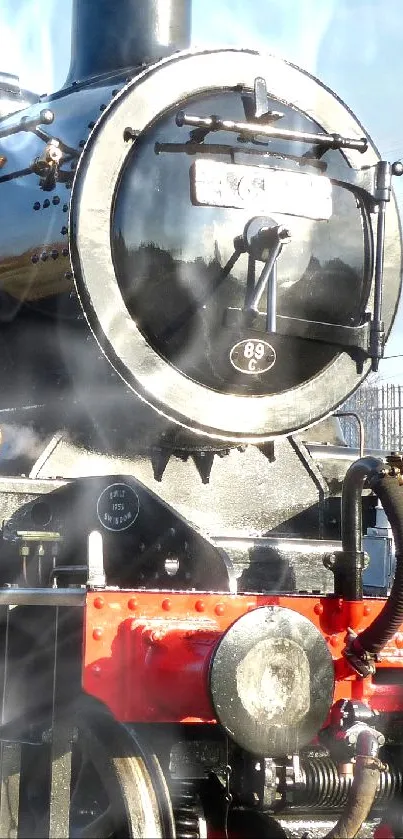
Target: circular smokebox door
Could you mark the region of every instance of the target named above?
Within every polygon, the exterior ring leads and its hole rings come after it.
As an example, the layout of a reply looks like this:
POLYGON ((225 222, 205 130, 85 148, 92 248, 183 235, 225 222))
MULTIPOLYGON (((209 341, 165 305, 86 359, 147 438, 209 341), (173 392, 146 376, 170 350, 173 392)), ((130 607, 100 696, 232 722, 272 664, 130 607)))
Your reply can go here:
MULTIPOLYGON (((223 120, 243 122, 253 119, 255 79, 266 79, 268 111, 280 113, 275 126, 303 133, 333 132, 359 139, 364 131, 350 111, 314 78, 280 60, 245 51, 223 50, 174 56, 148 69, 123 89, 100 118, 81 157, 74 182, 71 206, 70 242, 77 290, 89 323, 110 363, 135 393, 170 420, 196 432, 229 441, 258 441, 300 429, 326 416, 356 388, 369 370, 369 361, 360 368, 352 354, 322 335, 319 341, 310 327, 302 330, 301 321, 350 327, 361 325, 372 306, 373 246, 372 218, 360 196, 341 184, 340 173, 374 165, 379 157, 370 142, 367 152, 329 150, 318 159, 318 146, 287 139, 272 140, 225 130, 206 132, 183 123, 179 111, 201 119, 216 114, 223 120), (259 299, 254 319, 244 314, 280 232, 283 238, 277 261, 276 331, 268 329, 266 290, 259 299)), ((388 333, 399 295, 401 243, 395 200, 387 208, 383 318, 388 333)))

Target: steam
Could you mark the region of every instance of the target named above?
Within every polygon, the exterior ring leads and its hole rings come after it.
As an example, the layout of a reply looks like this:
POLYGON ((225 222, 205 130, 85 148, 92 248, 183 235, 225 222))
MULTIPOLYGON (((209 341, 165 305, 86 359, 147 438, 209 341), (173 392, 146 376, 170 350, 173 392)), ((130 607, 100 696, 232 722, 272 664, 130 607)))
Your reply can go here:
POLYGON ((10 461, 20 457, 25 457, 31 460, 36 460, 43 450, 45 444, 43 438, 31 427, 14 424, 1 423, 0 446, 0 461, 10 461))

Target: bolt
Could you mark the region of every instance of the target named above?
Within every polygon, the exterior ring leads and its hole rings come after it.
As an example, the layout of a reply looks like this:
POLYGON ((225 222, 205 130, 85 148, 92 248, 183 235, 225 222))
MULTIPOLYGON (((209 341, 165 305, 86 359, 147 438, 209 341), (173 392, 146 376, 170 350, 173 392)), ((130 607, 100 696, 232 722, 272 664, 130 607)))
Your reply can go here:
POLYGON ((97 609, 102 609, 105 603, 104 598, 103 598, 100 596, 99 596, 94 599, 94 607, 97 609))

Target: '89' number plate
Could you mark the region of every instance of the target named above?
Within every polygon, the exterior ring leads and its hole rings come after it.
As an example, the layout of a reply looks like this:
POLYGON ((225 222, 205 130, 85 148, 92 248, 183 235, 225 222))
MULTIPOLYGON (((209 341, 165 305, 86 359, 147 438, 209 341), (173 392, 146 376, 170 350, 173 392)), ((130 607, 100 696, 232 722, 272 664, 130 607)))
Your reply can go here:
POLYGON ((230 351, 230 361, 233 367, 240 372, 250 375, 259 375, 271 369, 275 363, 276 359, 276 354, 274 348, 267 342, 259 338, 247 338, 235 344, 230 351))

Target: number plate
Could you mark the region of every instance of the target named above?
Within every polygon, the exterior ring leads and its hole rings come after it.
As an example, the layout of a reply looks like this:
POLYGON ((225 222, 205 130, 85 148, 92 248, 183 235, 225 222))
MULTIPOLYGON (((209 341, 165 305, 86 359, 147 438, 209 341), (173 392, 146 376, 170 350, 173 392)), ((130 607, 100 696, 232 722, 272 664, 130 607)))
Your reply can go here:
POLYGON ((211 160, 199 159, 191 166, 192 194, 194 203, 202 205, 249 209, 255 214, 278 213, 303 217, 319 220, 328 220, 332 214, 332 185, 330 180, 324 176, 270 168, 266 166, 256 166, 229 164, 211 160))
POLYGON ((250 375, 258 375, 268 371, 275 364, 276 358, 276 354, 274 348, 267 342, 263 340, 254 338, 247 338, 235 344, 230 351, 230 361, 234 368, 240 372, 250 375))

